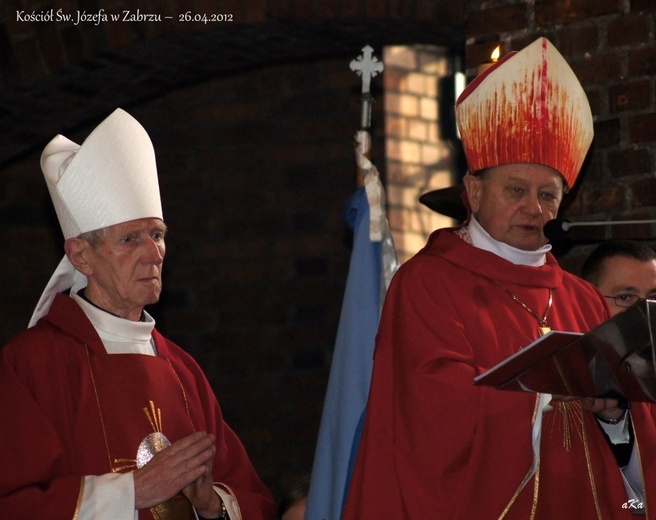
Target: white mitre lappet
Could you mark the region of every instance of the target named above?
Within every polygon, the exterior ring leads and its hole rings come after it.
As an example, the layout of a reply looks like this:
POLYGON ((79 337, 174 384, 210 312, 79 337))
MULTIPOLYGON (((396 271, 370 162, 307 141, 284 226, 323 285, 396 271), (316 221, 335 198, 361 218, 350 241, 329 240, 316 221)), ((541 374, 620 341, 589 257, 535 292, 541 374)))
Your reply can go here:
MULTIPOLYGON (((87 232, 142 218, 156 218, 163 219, 154 149, 147 132, 134 118, 121 109, 117 109, 94 129, 81 146, 58 134, 45 148, 41 157, 41 166, 46 182, 65 240, 87 232)), ((69 289, 77 290, 86 286, 86 277, 74 269, 65 255, 47 285, 37 305, 28 327, 32 326, 48 312, 56 293, 69 289)))

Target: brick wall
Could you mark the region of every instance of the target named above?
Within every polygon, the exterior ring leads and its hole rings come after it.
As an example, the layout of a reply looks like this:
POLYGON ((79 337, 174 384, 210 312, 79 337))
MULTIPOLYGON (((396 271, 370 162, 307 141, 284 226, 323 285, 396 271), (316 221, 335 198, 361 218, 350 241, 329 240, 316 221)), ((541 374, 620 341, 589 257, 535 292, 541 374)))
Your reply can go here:
POLYGON ((401 263, 409 258, 423 246, 429 233, 438 228, 453 225, 452 219, 439 214, 418 203, 419 196, 429 191, 450 186, 457 182, 456 153, 449 135, 445 135, 444 118, 439 108, 445 96, 453 103, 454 93, 444 92, 441 88, 455 89, 453 82, 443 84, 441 80, 451 74, 452 64, 449 58, 449 52, 442 47, 428 46, 393 46, 386 48, 384 58, 386 69, 384 77, 385 96, 386 156, 388 215, 398 257, 401 263))

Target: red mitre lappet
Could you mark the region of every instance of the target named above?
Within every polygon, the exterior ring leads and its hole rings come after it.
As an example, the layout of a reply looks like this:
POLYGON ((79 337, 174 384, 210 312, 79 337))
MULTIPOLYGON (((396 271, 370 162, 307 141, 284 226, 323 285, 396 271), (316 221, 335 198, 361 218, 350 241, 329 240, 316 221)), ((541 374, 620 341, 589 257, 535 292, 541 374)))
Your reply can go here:
POLYGON ((548 166, 560 172, 569 188, 574 184, 593 139, 593 118, 587 97, 578 79, 564 58, 546 38, 540 38, 521 51, 508 54, 470 83, 456 102, 456 116, 464 150, 470 172, 474 173, 482 169, 514 163, 532 163, 548 166))

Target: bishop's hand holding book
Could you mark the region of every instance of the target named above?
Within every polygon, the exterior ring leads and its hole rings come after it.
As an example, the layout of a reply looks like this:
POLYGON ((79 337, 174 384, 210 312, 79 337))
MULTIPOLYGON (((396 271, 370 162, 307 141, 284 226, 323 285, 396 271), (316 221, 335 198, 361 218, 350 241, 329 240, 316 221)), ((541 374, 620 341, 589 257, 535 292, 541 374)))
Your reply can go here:
POLYGON ((640 300, 634 306, 617 315, 585 334, 565 331, 550 331, 526 347, 475 378, 475 384, 495 387, 501 389, 545 393, 561 396, 576 397, 611 398, 620 400, 656 402, 656 369, 654 365, 654 337, 656 330, 656 300, 640 300))

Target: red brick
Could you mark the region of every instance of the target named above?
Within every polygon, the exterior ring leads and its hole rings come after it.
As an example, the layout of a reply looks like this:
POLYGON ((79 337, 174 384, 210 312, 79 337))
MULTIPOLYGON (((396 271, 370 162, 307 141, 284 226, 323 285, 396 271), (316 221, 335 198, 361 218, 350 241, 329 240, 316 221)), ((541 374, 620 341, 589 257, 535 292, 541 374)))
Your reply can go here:
POLYGON ((636 46, 648 42, 650 35, 650 25, 649 18, 644 16, 624 16, 611 21, 608 25, 607 31, 608 45, 615 47, 619 47, 636 46))
POLYGON ((386 92, 392 91, 395 92, 401 92, 404 86, 404 82, 408 74, 408 70, 400 70, 395 67, 386 67, 383 75, 385 88, 386 92))
POLYGON ((621 61, 621 56, 615 53, 598 53, 591 56, 578 60, 567 60, 581 83, 585 86, 597 84, 605 84, 612 79, 621 77, 622 72, 621 61))
POLYGON ((603 157, 599 151, 600 147, 593 141, 591 149, 588 153, 584 162, 576 183, 574 187, 574 192, 583 185, 587 185, 589 183, 595 183, 604 180, 607 176, 605 175, 603 157))
POLYGON ((527 6, 523 4, 519 4, 495 8, 485 9, 473 12, 467 12, 465 15, 467 36, 471 38, 482 35, 489 35, 492 27, 495 33, 499 33, 519 30, 526 27, 528 19, 527 16, 527 6))
POLYGON ((608 162, 609 170, 613 177, 621 177, 635 175, 647 175, 651 173, 651 154, 648 149, 642 148, 631 148, 616 150, 608 152, 608 162))
POLYGON ((596 122, 594 126, 594 143, 596 147, 607 147, 619 144, 621 136, 620 134, 621 128, 621 124, 619 118, 614 118, 596 122))
POLYGON ((656 179, 652 178, 644 178, 646 179, 637 180, 631 187, 632 201, 634 207, 653 206, 656 199, 656 179))
POLYGON ((603 112, 605 105, 607 93, 606 94, 606 89, 601 86, 593 87, 584 89, 590 105, 593 116, 599 115, 603 112))
POLYGON ((587 20, 593 18, 621 12, 621 3, 616 0, 536 0, 535 5, 535 20, 538 26, 547 26, 571 23, 575 21, 587 20))
POLYGON ((579 56, 587 54, 593 54, 597 52, 600 46, 600 28, 597 24, 580 26, 580 24, 574 24, 565 27, 561 30, 557 32, 557 40, 551 43, 557 43, 558 50, 566 57, 579 56))
POLYGON ((583 215, 601 213, 606 214, 612 211, 624 208, 624 187, 617 185, 595 185, 582 189, 579 195, 581 202, 581 211, 583 215))
POLYGON ((630 111, 648 108, 652 104, 650 80, 642 80, 638 81, 618 84, 609 87, 608 92, 609 99, 608 102, 611 113, 630 111))
POLYGON ((628 121, 629 141, 633 143, 638 143, 652 141, 656 141, 656 113, 652 112, 647 114, 639 115, 629 118, 628 121))
POLYGON ((656 75, 656 47, 647 47, 639 49, 630 50, 628 54, 628 70, 629 76, 652 75, 656 75))

